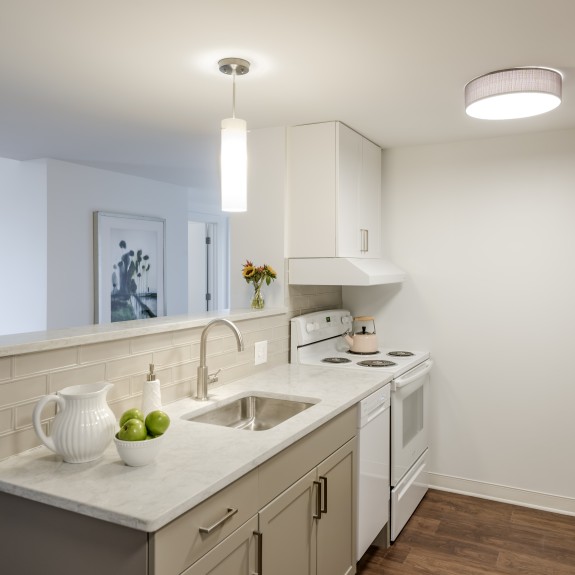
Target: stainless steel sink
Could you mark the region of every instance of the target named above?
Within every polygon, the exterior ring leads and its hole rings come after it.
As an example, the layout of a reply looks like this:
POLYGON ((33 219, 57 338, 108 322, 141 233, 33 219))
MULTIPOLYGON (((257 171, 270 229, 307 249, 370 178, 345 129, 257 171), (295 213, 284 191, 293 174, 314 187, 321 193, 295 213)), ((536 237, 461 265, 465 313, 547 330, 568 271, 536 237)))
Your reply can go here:
POLYGON ((188 421, 205 423, 239 429, 258 431, 270 429, 316 404, 308 401, 298 401, 254 395, 246 396, 242 397, 198 415, 189 414, 182 417, 188 421))

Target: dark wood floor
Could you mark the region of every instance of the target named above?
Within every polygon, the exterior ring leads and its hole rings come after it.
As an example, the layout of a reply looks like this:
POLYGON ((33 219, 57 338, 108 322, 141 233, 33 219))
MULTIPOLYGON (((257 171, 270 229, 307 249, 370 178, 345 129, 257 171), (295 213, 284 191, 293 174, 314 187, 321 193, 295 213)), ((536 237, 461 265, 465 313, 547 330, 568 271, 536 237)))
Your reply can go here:
POLYGON ((575 517, 568 516, 434 490, 430 490, 393 545, 388 549, 378 549, 371 547, 358 565, 357 575, 575 575, 575 517))

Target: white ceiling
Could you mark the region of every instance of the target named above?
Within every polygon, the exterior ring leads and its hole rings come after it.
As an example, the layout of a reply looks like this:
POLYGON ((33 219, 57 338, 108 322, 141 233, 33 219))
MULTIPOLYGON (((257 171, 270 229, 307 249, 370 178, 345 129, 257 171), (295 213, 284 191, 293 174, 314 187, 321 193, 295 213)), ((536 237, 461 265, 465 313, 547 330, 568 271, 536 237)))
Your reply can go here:
POLYGON ((200 200, 203 192, 216 192, 220 119, 231 116, 231 78, 218 72, 217 61, 224 57, 242 57, 253 62, 249 75, 237 79, 237 113, 251 129, 340 119, 384 148, 452 141, 575 127, 575 0, 160 0, 0 0, 0 156, 22 160, 50 157, 121 171, 192 187, 200 200), (486 122, 466 117, 463 107, 463 86, 474 77, 490 71, 517 66, 542 66, 556 68, 564 75, 563 104, 556 110, 541 117, 503 122, 486 122))

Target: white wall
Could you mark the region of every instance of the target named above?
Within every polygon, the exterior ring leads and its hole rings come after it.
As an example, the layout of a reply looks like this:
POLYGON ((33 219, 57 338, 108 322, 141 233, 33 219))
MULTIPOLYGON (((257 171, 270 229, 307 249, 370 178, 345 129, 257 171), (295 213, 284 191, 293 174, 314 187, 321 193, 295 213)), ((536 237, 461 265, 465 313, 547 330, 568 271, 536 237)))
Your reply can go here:
POLYGON ((285 305, 284 296, 284 248, 286 173, 286 129, 282 127, 249 131, 248 137, 248 211, 244 213, 230 214, 230 237, 232 241, 230 247, 230 302, 232 308, 249 308, 254 286, 246 282, 240 273, 247 258, 257 266, 265 264, 271 265, 277 273, 277 279, 268 286, 262 288, 266 307, 280 307, 285 305))
POLYGON ((430 349, 435 362, 432 378, 432 433, 431 482, 436 486, 575 513, 575 378, 573 367, 575 336, 575 130, 386 151, 383 156, 383 204, 384 243, 392 260, 410 274, 402 287, 344 288, 343 303, 355 313, 374 313, 383 345, 430 349))
POLYGON ((93 274, 93 212, 100 211, 152 216, 166 219, 166 299, 168 315, 187 313, 187 244, 188 200, 186 188, 133 176, 54 160, 46 160, 48 172, 48 272, 48 329, 88 325, 94 322, 93 274))
POLYGON ((47 256, 46 238, 47 234, 46 217, 47 206, 45 176, 45 168, 40 165, 0 158, 0 301, 2 305, 0 312, 0 335, 42 330, 46 329, 46 278, 47 256))

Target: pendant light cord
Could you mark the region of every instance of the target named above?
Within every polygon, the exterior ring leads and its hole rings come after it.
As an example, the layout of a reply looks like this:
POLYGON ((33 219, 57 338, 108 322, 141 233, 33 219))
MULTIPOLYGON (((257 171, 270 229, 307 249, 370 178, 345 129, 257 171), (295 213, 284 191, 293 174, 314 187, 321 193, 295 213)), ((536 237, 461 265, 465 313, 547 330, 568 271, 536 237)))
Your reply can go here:
POLYGON ((232 114, 232 118, 236 119, 235 118, 235 114, 236 96, 236 68, 237 68, 236 64, 232 64, 232 69, 233 91, 233 99, 232 114))

